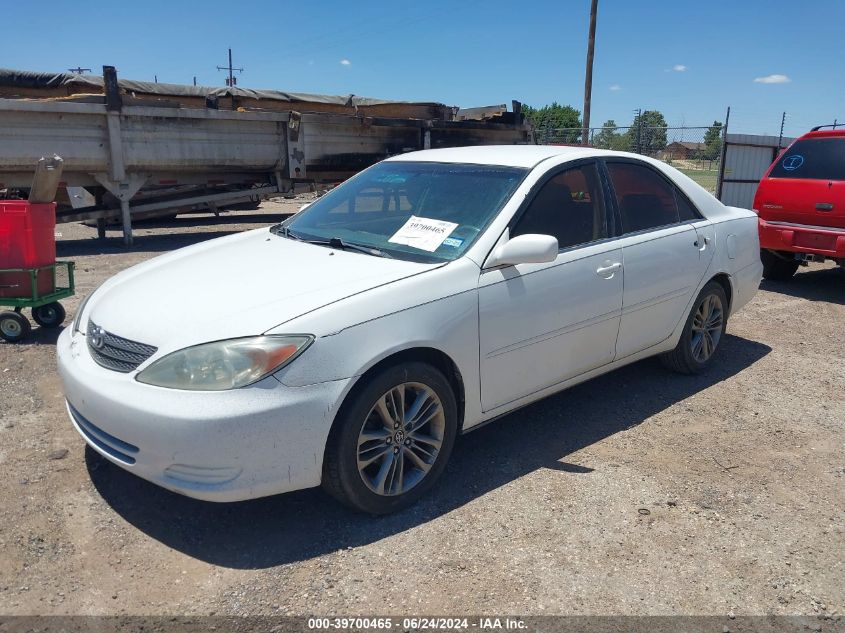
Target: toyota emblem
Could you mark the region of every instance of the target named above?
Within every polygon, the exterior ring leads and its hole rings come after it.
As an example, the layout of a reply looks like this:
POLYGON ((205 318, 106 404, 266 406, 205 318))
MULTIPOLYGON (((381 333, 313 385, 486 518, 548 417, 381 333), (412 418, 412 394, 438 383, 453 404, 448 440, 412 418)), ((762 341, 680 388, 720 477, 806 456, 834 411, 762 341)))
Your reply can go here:
POLYGON ((90 345, 96 349, 102 349, 105 344, 105 332, 102 328, 98 326, 94 326, 90 333, 90 345))

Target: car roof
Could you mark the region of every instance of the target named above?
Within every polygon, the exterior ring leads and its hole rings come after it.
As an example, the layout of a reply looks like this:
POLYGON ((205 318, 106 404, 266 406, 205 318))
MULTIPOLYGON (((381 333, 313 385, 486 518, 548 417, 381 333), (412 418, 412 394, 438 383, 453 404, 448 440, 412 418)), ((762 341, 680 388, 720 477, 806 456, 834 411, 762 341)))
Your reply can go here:
POLYGON ((422 150, 399 155, 389 158, 390 161, 408 161, 454 163, 493 165, 528 168, 532 168, 544 160, 555 157, 569 157, 573 159, 595 156, 618 155, 622 153, 583 147, 544 145, 489 145, 422 150))
POLYGON ((841 127, 836 129, 826 129, 812 130, 799 137, 800 140, 814 138, 845 137, 845 127, 841 127))

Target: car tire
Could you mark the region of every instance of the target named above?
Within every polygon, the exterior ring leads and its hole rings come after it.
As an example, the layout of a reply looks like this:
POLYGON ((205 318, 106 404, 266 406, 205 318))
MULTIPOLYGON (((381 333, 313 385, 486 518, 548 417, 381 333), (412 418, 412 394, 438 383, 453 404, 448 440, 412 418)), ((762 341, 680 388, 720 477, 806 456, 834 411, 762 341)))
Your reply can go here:
POLYGON ((761 249, 761 260, 763 264, 763 277, 768 280, 775 281, 785 281, 791 278, 795 273, 799 266, 799 261, 786 259, 766 249, 761 249))
POLYGON ((56 328, 63 322, 66 316, 65 310, 61 304, 57 302, 53 302, 31 309, 33 319, 39 326, 46 328, 56 328))
POLYGON ((710 281, 704 287, 697 297, 689 314, 679 341, 674 350, 659 357, 665 366, 679 373, 694 374, 701 372, 710 364, 723 338, 727 324, 728 304, 724 288, 718 282, 710 281))
POLYGON ((455 395, 447 379, 439 370, 425 363, 413 362, 387 367, 371 377, 351 394, 343 405, 330 434, 324 458, 322 483, 325 490, 343 503, 359 511, 377 515, 395 512, 411 505, 424 495, 442 474, 453 448, 457 431, 457 408, 455 395))
POLYGON ((6 341, 12 343, 18 342, 28 336, 31 330, 31 326, 28 320, 22 315, 17 312, 11 311, 0 312, 0 337, 6 341))

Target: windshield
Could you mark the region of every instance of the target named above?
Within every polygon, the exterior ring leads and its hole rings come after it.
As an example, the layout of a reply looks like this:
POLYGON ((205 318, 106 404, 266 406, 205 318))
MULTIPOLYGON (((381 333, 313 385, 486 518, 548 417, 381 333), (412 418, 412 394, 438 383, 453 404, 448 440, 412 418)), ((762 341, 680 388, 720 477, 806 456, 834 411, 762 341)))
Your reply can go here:
POLYGON ((781 156, 777 159, 770 173, 770 177, 779 178, 793 178, 831 180, 845 180, 845 137, 821 138, 816 137, 797 141, 781 156))
POLYGON ((529 170, 497 166, 438 163, 387 161, 371 167, 328 193, 283 224, 286 234, 297 239, 341 242, 377 249, 395 258, 427 262, 449 261, 461 256, 497 214, 529 170))

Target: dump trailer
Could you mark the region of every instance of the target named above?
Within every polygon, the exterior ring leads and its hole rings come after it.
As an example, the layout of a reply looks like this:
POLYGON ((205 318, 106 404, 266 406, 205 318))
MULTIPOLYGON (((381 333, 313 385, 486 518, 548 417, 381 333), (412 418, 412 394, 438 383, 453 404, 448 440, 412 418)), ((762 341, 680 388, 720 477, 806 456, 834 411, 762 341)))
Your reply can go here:
POLYGON ((215 88, 118 80, 114 67, 104 67, 103 77, 0 70, 0 188, 29 188, 37 161, 44 156, 60 155, 64 166, 62 186, 85 188, 92 196, 92 204, 66 206, 57 212, 57 222, 100 220, 118 218, 122 221, 126 244, 132 244, 132 218, 142 218, 200 204, 221 205, 341 181, 387 156, 421 149, 470 145, 533 143, 533 134, 515 101, 511 113, 502 106, 475 109, 476 115, 437 103, 395 102, 353 96, 326 96, 231 87, 215 88))

